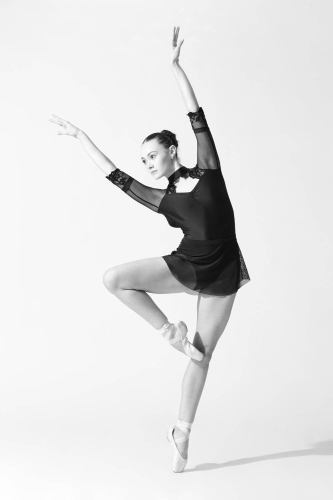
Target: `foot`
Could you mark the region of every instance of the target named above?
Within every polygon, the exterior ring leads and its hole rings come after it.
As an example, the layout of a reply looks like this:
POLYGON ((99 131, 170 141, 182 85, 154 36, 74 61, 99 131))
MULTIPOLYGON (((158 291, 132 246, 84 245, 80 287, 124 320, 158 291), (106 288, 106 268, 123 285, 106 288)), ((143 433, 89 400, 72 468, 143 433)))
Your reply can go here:
MULTIPOLYGON (((179 333, 179 328, 177 324, 172 324, 172 327, 168 336, 168 341, 172 340, 177 336, 179 337, 178 331, 179 333)), ((179 338, 179 340, 173 343, 172 342, 172 347, 181 352, 184 353, 184 349, 183 344, 181 338, 179 338)))
POLYGON ((159 330, 162 335, 175 349, 196 360, 201 361, 204 356, 199 350, 188 341, 187 336, 187 326, 183 321, 179 321, 175 323, 167 323, 159 330))
POLYGON ((187 453, 188 443, 190 431, 193 424, 182 419, 178 419, 176 424, 170 427, 167 433, 167 439, 170 443, 173 449, 173 460, 172 467, 174 472, 179 473, 183 472, 188 460, 187 453))
MULTIPOLYGON (((179 452, 184 459, 187 459, 187 454, 188 450, 189 440, 179 443, 176 443, 177 448, 179 452)), ((176 426, 173 433, 174 438, 176 438, 185 437, 186 435, 183 431, 176 426)))

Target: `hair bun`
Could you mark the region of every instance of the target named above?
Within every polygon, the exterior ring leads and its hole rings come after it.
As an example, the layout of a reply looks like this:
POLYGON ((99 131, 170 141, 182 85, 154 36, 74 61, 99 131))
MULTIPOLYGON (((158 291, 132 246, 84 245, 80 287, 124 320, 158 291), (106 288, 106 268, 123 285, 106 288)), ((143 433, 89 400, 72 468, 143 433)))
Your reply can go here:
POLYGON ((166 135, 171 138, 172 141, 174 145, 176 145, 178 148, 178 142, 176 138, 176 135, 172 132, 168 130, 165 130, 165 129, 161 131, 161 133, 166 135))

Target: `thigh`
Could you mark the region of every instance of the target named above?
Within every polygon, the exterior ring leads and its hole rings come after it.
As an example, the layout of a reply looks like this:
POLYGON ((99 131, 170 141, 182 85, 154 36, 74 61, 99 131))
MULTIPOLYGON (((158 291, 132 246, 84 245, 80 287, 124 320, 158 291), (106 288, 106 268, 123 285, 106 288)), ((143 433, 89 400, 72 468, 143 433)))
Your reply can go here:
POLYGON ((110 289, 118 288, 139 290, 158 294, 171 293, 178 293, 183 292, 198 295, 198 292, 193 291, 180 283, 173 275, 163 257, 153 257, 124 263, 109 269, 104 273, 103 280, 105 285, 110 289))
POLYGON ((197 317, 196 332, 194 338, 193 343, 198 349, 207 354, 212 354, 216 346, 219 339, 224 331, 230 317, 232 309, 237 292, 231 295, 219 297, 201 294, 198 295, 197 310, 197 317))

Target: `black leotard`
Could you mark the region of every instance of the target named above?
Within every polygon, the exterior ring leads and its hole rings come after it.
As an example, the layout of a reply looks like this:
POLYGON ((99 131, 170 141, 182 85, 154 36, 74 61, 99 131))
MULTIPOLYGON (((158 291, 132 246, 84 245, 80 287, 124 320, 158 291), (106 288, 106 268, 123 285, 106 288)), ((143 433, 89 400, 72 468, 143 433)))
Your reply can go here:
POLYGON ((251 279, 236 238, 234 212, 228 194, 215 144, 202 107, 196 111, 187 113, 197 140, 197 165, 193 168, 181 167, 168 178, 169 182, 167 189, 152 188, 141 183, 131 176, 117 168, 105 177, 134 200, 156 212, 165 216, 170 226, 182 229, 184 236, 178 248, 168 255, 162 256, 175 278, 188 288, 205 294, 221 296, 233 294, 251 279), (199 179, 192 191, 177 193, 174 182, 179 176, 181 168, 183 175, 199 179))

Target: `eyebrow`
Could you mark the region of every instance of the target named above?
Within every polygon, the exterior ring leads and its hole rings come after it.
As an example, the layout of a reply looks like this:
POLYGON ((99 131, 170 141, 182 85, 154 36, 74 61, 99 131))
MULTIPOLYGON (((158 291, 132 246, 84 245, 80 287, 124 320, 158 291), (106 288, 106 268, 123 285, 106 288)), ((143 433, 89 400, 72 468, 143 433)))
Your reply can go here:
MULTIPOLYGON (((153 152, 158 152, 156 151, 152 151, 149 153, 148 153, 147 157, 148 156, 153 152)), ((141 159, 144 159, 142 156, 141 159)))

